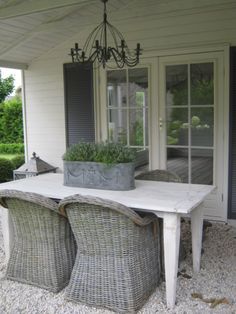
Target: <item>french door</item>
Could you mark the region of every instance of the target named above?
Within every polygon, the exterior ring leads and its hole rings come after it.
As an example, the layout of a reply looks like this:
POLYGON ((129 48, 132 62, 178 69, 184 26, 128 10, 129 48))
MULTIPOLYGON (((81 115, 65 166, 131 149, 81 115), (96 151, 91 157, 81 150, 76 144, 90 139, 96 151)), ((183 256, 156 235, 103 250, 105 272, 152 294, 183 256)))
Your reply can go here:
POLYGON ((208 53, 176 56, 170 57, 161 57, 159 60, 159 126, 160 142, 159 155, 161 168, 165 168, 178 174, 184 183, 215 185, 216 189, 215 193, 211 195, 206 203, 206 214, 211 218, 220 219, 224 219, 225 214, 223 208, 223 179, 225 175, 224 170, 224 122, 223 118, 224 114, 223 97, 223 68, 222 55, 219 51, 218 53, 208 53))

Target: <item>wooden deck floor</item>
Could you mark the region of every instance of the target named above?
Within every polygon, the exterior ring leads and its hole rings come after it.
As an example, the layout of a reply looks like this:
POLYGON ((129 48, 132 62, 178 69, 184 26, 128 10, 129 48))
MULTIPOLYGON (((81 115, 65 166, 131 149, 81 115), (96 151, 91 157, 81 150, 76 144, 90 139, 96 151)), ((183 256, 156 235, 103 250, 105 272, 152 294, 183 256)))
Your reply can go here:
MULTIPOLYGON (((199 184, 205 184, 209 185, 213 184, 213 161, 212 157, 193 157, 192 160, 192 175, 191 173, 192 179, 192 183, 199 184)), ((179 175, 184 183, 188 183, 188 161, 187 157, 176 157, 174 158, 170 158, 167 163, 167 169, 179 175)))

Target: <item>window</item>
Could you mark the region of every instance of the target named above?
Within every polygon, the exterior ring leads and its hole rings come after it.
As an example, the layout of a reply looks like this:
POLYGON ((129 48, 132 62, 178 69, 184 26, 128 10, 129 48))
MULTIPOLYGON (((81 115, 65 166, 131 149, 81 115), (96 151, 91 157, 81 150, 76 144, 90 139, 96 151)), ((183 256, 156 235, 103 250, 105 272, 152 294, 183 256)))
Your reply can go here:
POLYGON ((148 68, 136 68, 134 69, 111 70, 107 71, 107 106, 108 136, 109 140, 133 147, 139 150, 143 150, 148 149, 149 142, 148 141, 148 68))

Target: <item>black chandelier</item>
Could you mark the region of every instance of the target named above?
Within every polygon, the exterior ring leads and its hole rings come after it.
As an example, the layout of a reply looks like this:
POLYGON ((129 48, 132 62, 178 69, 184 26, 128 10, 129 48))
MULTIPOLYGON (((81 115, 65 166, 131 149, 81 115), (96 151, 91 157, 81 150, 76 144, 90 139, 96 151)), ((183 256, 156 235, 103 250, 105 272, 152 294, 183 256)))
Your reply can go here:
POLYGON ((103 20, 90 34, 87 39, 82 51, 79 47, 78 43, 75 43, 75 47, 70 49, 70 54, 72 58, 72 62, 78 62, 82 63, 89 62, 97 62, 98 65, 102 65, 104 69, 109 61, 115 61, 117 67, 122 68, 125 66, 132 67, 136 66, 139 62, 139 58, 141 54, 140 42, 138 43, 136 48, 132 53, 129 49, 123 36, 120 31, 108 22, 107 19, 106 2, 109 0, 101 0, 104 4, 104 9, 103 20), (108 39, 107 37, 109 31, 114 45, 113 47, 108 45, 108 39))

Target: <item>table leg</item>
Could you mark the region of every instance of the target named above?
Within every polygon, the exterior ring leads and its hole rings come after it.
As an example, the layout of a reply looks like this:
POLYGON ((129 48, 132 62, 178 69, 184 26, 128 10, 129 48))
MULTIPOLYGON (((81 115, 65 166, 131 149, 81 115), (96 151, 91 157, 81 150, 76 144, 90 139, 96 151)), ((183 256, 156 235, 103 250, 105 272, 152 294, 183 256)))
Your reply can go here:
POLYGON ((172 308, 174 307, 176 298, 177 271, 178 271, 179 250, 180 236, 180 215, 176 213, 165 213, 163 217, 164 248, 164 257, 165 271, 166 289, 166 293, 167 307, 172 308))
POLYGON ((193 271, 195 272, 199 272, 200 270, 200 263, 201 255, 202 241, 203 221, 203 208, 202 203, 201 205, 194 209, 191 214, 191 220, 192 240, 192 246, 193 266, 193 271))

